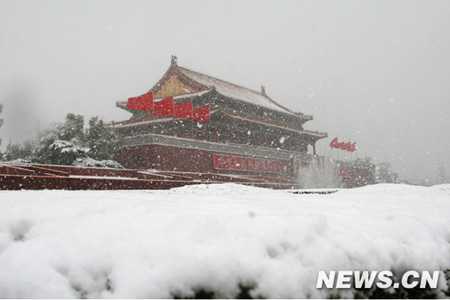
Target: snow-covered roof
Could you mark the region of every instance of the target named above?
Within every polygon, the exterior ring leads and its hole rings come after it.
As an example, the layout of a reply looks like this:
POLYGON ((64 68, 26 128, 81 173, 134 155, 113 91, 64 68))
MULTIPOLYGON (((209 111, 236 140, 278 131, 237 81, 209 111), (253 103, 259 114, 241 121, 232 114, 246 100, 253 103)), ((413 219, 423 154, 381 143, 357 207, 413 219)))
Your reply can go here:
POLYGON ((213 87, 221 94, 228 97, 246 102, 255 105, 264 107, 270 109, 280 111, 285 113, 294 114, 292 111, 280 105, 262 93, 231 83, 200 73, 181 67, 175 66, 179 72, 186 76, 190 79, 194 81, 210 88, 213 87))
MULTIPOLYGON (((293 111, 277 103, 266 94, 263 87, 261 92, 253 90, 207 75, 182 67, 178 66, 176 57, 172 57, 172 62, 169 68, 162 77, 148 92, 153 92, 154 96, 154 101, 157 102, 161 99, 172 96, 176 100, 180 101, 192 97, 201 96, 210 92, 214 91, 231 101, 239 102, 266 109, 276 113, 277 112, 289 115, 307 121, 312 120, 312 116, 293 111)), ((118 101, 115 105, 134 114, 137 112, 126 107, 128 101, 118 101)))

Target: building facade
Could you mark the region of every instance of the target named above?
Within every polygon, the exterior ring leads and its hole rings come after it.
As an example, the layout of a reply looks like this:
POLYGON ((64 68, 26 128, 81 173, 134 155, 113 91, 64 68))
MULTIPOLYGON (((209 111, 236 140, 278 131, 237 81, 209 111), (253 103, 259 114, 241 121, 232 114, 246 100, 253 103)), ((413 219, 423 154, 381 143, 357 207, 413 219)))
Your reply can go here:
POLYGON ((125 167, 136 169, 153 169, 170 171, 233 174, 237 176, 258 176, 280 181, 295 181, 299 173, 313 161, 317 161, 315 146, 317 141, 326 137, 326 133, 305 130, 302 125, 312 120, 312 116, 293 111, 277 103, 266 94, 263 86, 259 92, 178 66, 177 59, 173 56, 168 70, 156 84, 149 90, 153 95, 155 104, 169 97, 173 97, 174 106, 192 102, 192 108, 209 107, 208 122, 197 122, 191 119, 176 118, 172 115, 155 115, 150 111, 130 109, 127 101, 116 102, 118 107, 132 113, 131 119, 121 122, 116 122, 110 125, 124 142, 123 150, 115 159, 125 167))

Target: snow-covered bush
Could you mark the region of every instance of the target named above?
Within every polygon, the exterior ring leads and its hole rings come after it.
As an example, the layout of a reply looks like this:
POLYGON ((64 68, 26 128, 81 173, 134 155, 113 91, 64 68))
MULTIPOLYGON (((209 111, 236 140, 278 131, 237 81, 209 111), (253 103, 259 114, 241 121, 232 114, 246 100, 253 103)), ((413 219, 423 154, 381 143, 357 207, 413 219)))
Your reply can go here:
POLYGON ((77 141, 75 139, 72 141, 57 140, 50 144, 46 152, 46 156, 45 158, 46 162, 54 164, 68 165, 78 158, 82 157, 86 157, 90 149, 78 145, 77 141))

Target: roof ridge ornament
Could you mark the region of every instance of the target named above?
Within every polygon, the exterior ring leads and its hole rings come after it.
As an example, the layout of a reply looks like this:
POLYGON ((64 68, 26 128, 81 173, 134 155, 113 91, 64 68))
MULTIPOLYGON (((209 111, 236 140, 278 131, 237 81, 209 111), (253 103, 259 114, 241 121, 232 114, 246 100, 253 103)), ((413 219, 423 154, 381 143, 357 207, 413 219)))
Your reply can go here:
POLYGON ((177 56, 173 55, 171 57, 171 65, 173 66, 177 66, 177 56))

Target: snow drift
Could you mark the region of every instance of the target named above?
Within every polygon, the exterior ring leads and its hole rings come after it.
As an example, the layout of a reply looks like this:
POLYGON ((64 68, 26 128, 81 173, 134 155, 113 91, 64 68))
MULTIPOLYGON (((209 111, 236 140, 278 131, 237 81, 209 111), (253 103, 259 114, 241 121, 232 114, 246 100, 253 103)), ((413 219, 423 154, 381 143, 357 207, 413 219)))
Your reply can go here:
MULTIPOLYGON (((320 298, 334 296, 353 297, 352 290, 315 289, 318 270, 392 270, 400 273, 407 270, 447 270, 450 266, 450 184, 428 188, 402 185, 378 185, 339 191, 330 195, 300 194, 229 184, 188 186, 166 191, 0 191, 0 298, 60 298, 83 297, 108 298, 146 298, 193 297, 197 291, 210 291, 216 297, 235 297, 244 291, 246 296, 278 298, 320 298)), ((446 277, 440 276, 438 296, 445 296, 440 290, 447 290, 446 277)))

